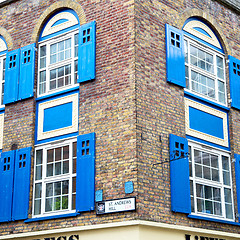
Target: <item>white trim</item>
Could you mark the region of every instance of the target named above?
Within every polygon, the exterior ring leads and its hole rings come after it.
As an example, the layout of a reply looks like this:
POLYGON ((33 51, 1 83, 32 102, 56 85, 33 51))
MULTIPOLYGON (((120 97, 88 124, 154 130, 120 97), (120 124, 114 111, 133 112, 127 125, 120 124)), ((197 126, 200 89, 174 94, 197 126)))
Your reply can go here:
POLYGON ((144 226, 175 230, 182 232, 187 232, 198 233, 206 235, 208 234, 223 237, 234 238, 239 239, 239 234, 237 233, 232 233, 215 230, 211 230, 203 228, 190 227, 186 226, 173 224, 161 223, 150 221, 137 220, 133 220, 131 221, 125 221, 112 223, 98 224, 84 226, 80 226, 68 228, 59 228, 51 230, 47 230, 31 232, 15 234, 6 235, 1 236, 1 239, 12 239, 37 236, 38 237, 45 235, 54 234, 64 233, 68 233, 84 231, 112 228, 120 227, 135 226, 144 226))
MULTIPOLYGON (((68 139, 62 142, 55 142, 55 144, 51 143, 46 144, 43 146, 39 147, 39 146, 35 148, 34 170, 33 197, 34 195, 33 201, 32 216, 33 220, 35 218, 51 216, 62 214, 76 213, 75 208, 73 211, 72 208, 72 192, 73 194, 72 184, 73 178, 75 178, 77 174, 73 172, 73 143, 77 143, 77 141, 76 137, 74 138, 68 139), (68 209, 59 210, 47 212, 45 212, 46 190, 46 185, 49 183, 54 183, 66 180, 69 182, 68 187, 68 209), (69 146, 69 159, 68 157, 69 166, 68 173, 63 173, 59 175, 47 176, 46 177, 47 167, 47 151, 51 149, 55 149, 59 147, 66 147, 64 146, 69 146), (37 184, 41 184, 42 188, 42 193, 40 198, 37 199, 41 199, 41 213, 37 215, 34 215, 35 195, 35 185, 37 184), (42 175, 41 179, 35 180, 36 171, 36 158, 37 154, 35 153, 39 150, 42 150, 42 163, 38 165, 37 166, 41 165, 42 167, 42 175)), ((61 161, 63 164, 64 160, 62 156, 61 161)), ((76 159, 76 155, 74 158, 76 159)))
POLYGON ((4 104, 2 104, 3 100, 2 97, 4 93, 3 91, 2 93, 3 88, 2 87, 3 83, 5 83, 5 79, 3 79, 3 63, 5 59, 5 71, 6 69, 6 54, 5 54, 1 56, 0 57, 0 107, 4 107, 4 104))
POLYGON ((205 24, 201 22, 196 20, 192 20, 185 25, 183 29, 184 30, 197 37, 211 44, 216 47, 221 49, 221 46, 217 38, 211 29, 205 24), (194 27, 198 27, 201 28, 207 32, 210 36, 211 37, 209 37, 202 33, 194 29, 194 27))
POLYGON ((185 65, 188 69, 188 79, 189 87, 184 90, 188 91, 194 93, 194 94, 210 100, 211 101, 215 102, 222 105, 227 106, 227 94, 226 83, 225 62, 225 55, 220 52, 216 51, 216 50, 197 41, 187 36, 184 36, 185 46, 185 55, 187 52, 187 57, 188 61, 186 62, 185 60, 185 65), (204 76, 213 80, 214 80, 214 85, 215 96, 214 98, 202 93, 192 89, 192 83, 191 72, 193 71, 204 76), (192 46, 213 56, 213 72, 210 72, 192 64, 191 65, 190 56, 190 46, 192 46), (223 79, 218 77, 217 74, 217 69, 218 69, 216 60, 217 58, 218 57, 223 59, 223 79), (224 103, 219 101, 219 97, 218 82, 220 81, 224 83, 224 103))
POLYGON ((79 46, 78 45, 78 41, 75 45, 74 38, 75 40, 75 35, 79 33, 77 32, 79 31, 73 30, 56 37, 43 41, 39 44, 38 51, 39 51, 38 62, 38 74, 37 95, 39 96, 43 96, 57 92, 77 86, 78 86, 78 83, 75 83, 75 75, 74 66, 75 61, 78 61, 78 56, 75 57, 75 47, 79 46), (50 71, 53 69, 58 69, 56 68, 67 66, 65 65, 71 64, 71 82, 70 84, 59 87, 53 88, 55 89, 50 90, 50 71), (67 59, 50 64, 50 49, 51 45, 65 40, 67 39, 71 39, 71 55, 72 56, 67 59), (39 88, 40 80, 40 72, 44 72, 44 70, 46 75, 45 82, 45 92, 41 93, 40 92, 40 86, 39 88), (46 48, 46 54, 44 57, 40 57, 40 48, 42 47, 45 46, 46 48), (40 62, 41 58, 45 58, 46 62, 45 67, 40 68, 40 62))
POLYGON ((215 109, 199 103, 189 99, 185 98, 185 122, 186 134, 191 136, 205 140, 222 146, 228 147, 228 130, 227 117, 227 113, 219 111, 215 109), (189 107, 192 107, 212 115, 220 118, 223 119, 223 131, 224 139, 219 138, 190 128, 189 111, 189 107))
POLYGON ((193 193, 194 201, 194 212, 191 213, 192 215, 205 217, 209 218, 222 220, 227 221, 234 222, 235 218, 234 217, 234 206, 233 199, 232 182, 231 165, 231 161, 230 154, 227 153, 219 149, 220 150, 214 149, 207 149, 199 143, 193 142, 189 139, 189 146, 191 149, 190 155, 191 157, 192 174, 189 179, 193 182, 193 193), (197 203, 196 188, 196 184, 198 184, 211 187, 220 189, 221 208, 222 214, 223 215, 215 215, 207 213, 197 211, 197 203), (203 164, 199 163, 195 163, 194 154, 194 150, 195 150, 213 155, 218 157, 218 167, 209 167, 214 169, 218 169, 219 177, 219 181, 215 181, 208 179, 200 177, 195 176, 195 166, 198 165, 203 166, 203 164), (225 205, 225 199, 224 190, 227 189, 231 190, 231 197, 232 203, 231 201, 233 219, 226 218, 225 205), (224 156, 228 158, 229 168, 228 173, 229 171, 229 179, 230 185, 228 185, 224 184, 223 173, 226 170, 223 170, 222 161, 222 157, 224 156))
POLYGON ((51 34, 59 31, 70 27, 78 24, 78 20, 77 19, 72 13, 68 12, 61 12, 56 15, 48 22, 43 31, 42 36, 43 37, 44 37, 51 34), (69 20, 65 22, 55 26, 52 26, 54 23, 61 19, 65 19, 69 20))
POLYGON ((3 39, 0 38, 0 52, 5 51, 7 50, 7 46, 3 39))
POLYGON ((52 100, 45 102, 39 104, 38 109, 38 120, 37 139, 38 141, 43 139, 50 138, 75 132, 79 131, 78 130, 78 93, 70 95, 64 97, 52 100), (67 127, 62 128, 46 132, 43 132, 44 112, 45 109, 64 104, 71 102, 72 102, 72 125, 67 127))
POLYGON ((0 114, 0 149, 2 149, 3 145, 3 136, 4 122, 4 113, 2 114, 0 114))

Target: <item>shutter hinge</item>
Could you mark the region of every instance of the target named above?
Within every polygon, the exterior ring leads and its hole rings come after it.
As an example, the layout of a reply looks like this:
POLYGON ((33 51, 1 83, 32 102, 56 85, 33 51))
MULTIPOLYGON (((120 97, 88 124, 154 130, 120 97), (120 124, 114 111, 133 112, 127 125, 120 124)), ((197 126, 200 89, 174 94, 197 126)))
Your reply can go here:
POLYGON ((231 61, 228 59, 227 58, 226 63, 229 63, 231 61))
POLYGON ((38 49, 37 46, 36 48, 35 46, 34 49, 37 53, 38 49))
POLYGON ((232 158, 232 163, 236 162, 236 159, 234 158, 232 158))
POLYGON ((239 213, 236 213, 236 217, 239 218, 239 213))
POLYGON ((232 99, 229 99, 229 103, 232 103, 232 99))

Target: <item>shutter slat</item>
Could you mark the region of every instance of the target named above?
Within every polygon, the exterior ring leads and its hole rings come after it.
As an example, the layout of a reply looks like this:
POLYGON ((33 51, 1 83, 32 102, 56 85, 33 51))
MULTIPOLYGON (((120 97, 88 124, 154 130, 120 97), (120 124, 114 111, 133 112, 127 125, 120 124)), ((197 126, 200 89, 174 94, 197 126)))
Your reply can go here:
POLYGON ((95 133, 91 133, 87 134, 78 136, 77 141, 77 166, 76 189, 76 211, 80 212, 94 210, 95 202, 94 196, 95 190, 95 133))
POLYGON ((188 143, 187 139, 171 134, 170 135, 170 173, 171 195, 171 207, 172 211, 176 212, 187 213, 191 213, 191 207, 190 188, 189 171, 188 150, 188 143))
POLYGON ((12 211, 12 205, 13 191, 14 171, 14 159, 15 151, 11 151, 9 152, 4 152, 1 154, 0 165, 0 222, 4 222, 11 221, 12 211))
POLYGON ((33 96, 34 84, 35 64, 35 47, 36 43, 29 45, 21 48, 20 68, 19 88, 19 91, 18 100, 25 99, 33 96))
POLYGON ((13 202, 12 219, 14 220, 18 220, 27 219, 28 217, 29 199, 30 183, 31 161, 31 147, 27 148, 25 148, 17 150, 16 153, 15 166, 14 181, 13 202))
POLYGON ((182 87, 186 87, 185 74, 185 64, 184 49, 184 45, 183 32, 180 30, 167 24, 165 29, 166 31, 166 61, 167 81, 173 83, 182 87))
POLYGON ((240 91, 240 60, 237 59, 231 56, 229 56, 229 72, 230 88, 231 100, 232 98, 231 106, 235 108, 240 110, 240 99, 239 95, 240 91))
POLYGON ((83 82, 95 79, 96 51, 96 22, 94 21, 80 26, 79 31, 79 41, 78 62, 78 76, 79 74, 78 83, 83 82))
POLYGON ((20 56, 20 49, 17 49, 7 53, 6 58, 6 68, 5 77, 4 94, 4 98, 3 103, 6 104, 11 103, 17 101, 18 97, 18 88, 19 74, 19 70, 20 60, 19 62, 20 56))

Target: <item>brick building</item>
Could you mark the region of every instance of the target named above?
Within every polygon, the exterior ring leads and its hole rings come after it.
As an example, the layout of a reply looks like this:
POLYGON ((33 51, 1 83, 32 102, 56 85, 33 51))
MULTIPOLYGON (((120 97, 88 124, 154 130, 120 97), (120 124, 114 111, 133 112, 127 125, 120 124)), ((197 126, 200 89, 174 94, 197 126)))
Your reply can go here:
POLYGON ((0 169, 0 239, 52 240, 131 239, 231 240, 240 238, 240 87, 240 2, 236 0, 182 0, 174 1, 152 0, 1 0, 0 5, 0 145, 1 152, 0 169))

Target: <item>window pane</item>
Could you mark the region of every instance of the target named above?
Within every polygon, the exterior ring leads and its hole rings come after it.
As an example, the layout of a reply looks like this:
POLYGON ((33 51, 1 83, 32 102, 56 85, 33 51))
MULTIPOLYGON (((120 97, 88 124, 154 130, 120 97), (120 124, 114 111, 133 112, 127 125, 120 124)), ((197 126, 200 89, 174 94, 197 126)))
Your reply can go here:
POLYGON ((54 210, 60 210, 61 208, 61 197, 55 197, 54 200, 54 210))
POLYGON ((52 176, 53 176, 53 164, 47 164, 47 177, 52 176))
POLYGON ((56 148, 55 151, 55 161, 57 161, 61 160, 62 156, 61 158, 61 148, 56 148))
POLYGON ((41 166, 36 166, 35 170, 36 168, 35 172, 36 170, 35 176, 35 180, 38 180, 42 179, 42 166, 40 165, 41 166))
POLYGON ((54 196, 53 195, 53 184, 52 183, 48 183, 47 185, 46 183, 46 197, 54 196))
POLYGON ((46 55, 46 45, 42 46, 40 48, 40 57, 45 57, 46 55))
POLYGON ((61 182, 56 182, 54 185, 54 196, 61 195, 61 182))
POLYGON ((38 215, 41 214, 41 199, 37 199, 39 200, 35 200, 34 203, 34 215, 38 215))
POLYGON ((63 196, 62 201, 62 209, 68 209, 68 196, 63 196))
POLYGON ((37 150, 36 153, 36 163, 37 165, 42 164, 42 150, 37 150))
POLYGON ((47 198, 45 204, 45 211, 47 212, 52 211, 53 203, 53 199, 51 198, 47 198))
POLYGON ((35 200, 37 198, 41 198, 42 194, 42 185, 43 184, 39 183, 35 185, 35 200))

